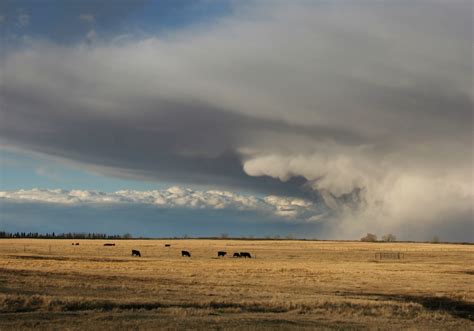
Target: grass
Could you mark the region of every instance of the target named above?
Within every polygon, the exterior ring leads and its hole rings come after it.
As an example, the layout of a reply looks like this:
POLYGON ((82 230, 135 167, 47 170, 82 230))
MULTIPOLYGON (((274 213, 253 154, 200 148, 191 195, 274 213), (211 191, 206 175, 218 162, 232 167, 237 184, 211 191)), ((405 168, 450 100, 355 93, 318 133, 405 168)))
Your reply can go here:
POLYGON ((146 329, 150 328, 247 330, 258 329, 278 330, 309 329, 435 329, 472 330, 474 326, 474 296, 473 292, 474 260, 474 246, 446 244, 333 242, 294 241, 192 240, 115 240, 116 246, 104 247, 105 240, 75 240, 80 246, 71 246, 72 240, 20 239, 1 239, 0 244, 0 330, 15 329, 146 329), (253 259, 216 258, 219 250, 226 250, 230 256, 233 252, 246 251, 252 253, 253 259), (375 260, 375 252, 403 252, 406 258, 399 260, 375 260), (131 258, 131 249, 140 249, 143 258, 131 258), (181 249, 191 251, 192 258, 181 258, 181 249), (164 247, 165 242, 172 245, 168 248, 164 247))

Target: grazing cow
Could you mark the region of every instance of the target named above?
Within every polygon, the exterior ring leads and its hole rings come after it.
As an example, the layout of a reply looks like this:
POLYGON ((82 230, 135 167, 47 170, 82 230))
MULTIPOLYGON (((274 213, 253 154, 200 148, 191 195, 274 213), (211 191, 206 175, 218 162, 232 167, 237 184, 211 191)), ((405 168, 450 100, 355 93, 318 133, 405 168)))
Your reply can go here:
POLYGON ((249 258, 251 258, 251 254, 247 252, 240 252, 240 257, 249 258))
POLYGON ((240 258, 241 257, 240 253, 236 252, 234 252, 233 257, 236 258, 240 258))
POLYGON ((72 245, 75 245, 73 242, 72 245))
POLYGON ((80 244, 79 243, 75 243, 76 246, 80 244))
POLYGON ((170 247, 172 245, 169 244, 165 244, 165 247, 170 247))
POLYGON ((132 256, 141 257, 141 254, 139 250, 136 250, 132 249, 132 256))
POLYGON ((222 251, 218 251, 218 257, 224 257, 227 253, 228 252, 222 251))
POLYGON ((183 250, 181 251, 182 257, 191 257, 191 256, 190 252, 183 250))
POLYGON ((115 243, 105 243, 104 246, 115 246, 115 243))

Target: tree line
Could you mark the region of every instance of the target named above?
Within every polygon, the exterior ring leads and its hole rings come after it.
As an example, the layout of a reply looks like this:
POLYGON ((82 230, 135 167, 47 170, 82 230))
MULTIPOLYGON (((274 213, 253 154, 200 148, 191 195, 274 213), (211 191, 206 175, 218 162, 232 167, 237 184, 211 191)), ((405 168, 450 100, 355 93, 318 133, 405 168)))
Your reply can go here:
MULTIPOLYGON (((376 235, 371 233, 366 233, 368 234, 360 239, 360 240, 364 242, 377 242, 378 240, 377 236, 376 235)), ((396 236, 390 233, 383 236, 382 237, 381 241, 386 242, 395 242, 396 240, 396 236)))
POLYGON ((131 234, 128 233, 120 235, 117 234, 111 235, 100 233, 77 233, 73 232, 63 233, 56 234, 55 232, 48 233, 28 232, 14 232, 12 233, 4 231, 0 231, 0 238, 27 238, 50 239, 129 239, 133 238, 131 234))
MULTIPOLYGON (((396 236, 390 233, 382 236, 381 240, 378 240, 377 235, 376 235, 372 233, 366 233, 368 234, 360 239, 363 242, 376 242, 380 241, 385 242, 393 242, 397 241, 397 240, 396 236)), ((429 241, 432 243, 440 243, 440 238, 438 235, 434 235, 432 239, 429 241)))

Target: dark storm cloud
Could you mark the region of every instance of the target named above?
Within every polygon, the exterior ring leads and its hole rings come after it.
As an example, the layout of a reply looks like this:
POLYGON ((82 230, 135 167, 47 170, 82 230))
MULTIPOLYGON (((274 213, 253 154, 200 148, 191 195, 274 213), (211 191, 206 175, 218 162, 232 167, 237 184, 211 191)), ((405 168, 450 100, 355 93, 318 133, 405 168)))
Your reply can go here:
POLYGON ((304 193, 301 189, 305 181, 297 178, 285 183, 269 177, 258 178, 249 176, 243 171, 241 157, 238 149, 243 141, 251 141, 266 132, 290 136, 296 133, 315 139, 319 137, 332 137, 350 142, 363 139, 348 132, 330 132, 327 128, 308 127, 293 125, 280 121, 259 119, 248 115, 225 111, 211 106, 198 103, 156 100, 154 102, 138 101, 134 107, 118 118, 112 115, 96 112, 95 109, 75 108, 56 102, 48 96, 23 95, 17 91, 10 91, 8 86, 2 90, 0 95, 3 101, 2 121, 0 127, 5 142, 14 144, 19 147, 99 166, 115 169, 114 174, 148 179, 239 188, 246 190, 277 194, 300 195, 304 193))

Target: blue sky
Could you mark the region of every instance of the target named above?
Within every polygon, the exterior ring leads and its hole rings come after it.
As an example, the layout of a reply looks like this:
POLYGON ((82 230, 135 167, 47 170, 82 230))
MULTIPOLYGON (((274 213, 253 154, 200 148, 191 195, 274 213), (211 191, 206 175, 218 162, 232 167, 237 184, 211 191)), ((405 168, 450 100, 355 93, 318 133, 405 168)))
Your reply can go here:
POLYGON ((123 189, 146 190, 163 188, 169 186, 171 183, 158 183, 141 180, 129 180, 105 176, 86 169, 81 169, 80 165, 71 166, 65 162, 45 156, 21 152, 17 152, 1 149, 1 187, 5 190, 13 190, 37 188, 43 188, 52 189, 56 188, 71 189, 94 190, 98 191, 111 192, 123 189))
POLYGON ((182 209, 165 209, 148 206, 91 207, 86 205, 65 207, 40 204, 23 204, 21 213, 18 212, 18 208, 15 204, 5 203, 2 208, 4 215, 4 224, 6 218, 11 232, 57 232, 55 233, 93 231, 102 233, 115 234, 131 233, 135 237, 143 236, 168 237, 198 236, 203 237, 220 236, 224 234, 235 237, 264 237, 289 236, 311 239, 317 238, 318 229, 322 224, 316 226, 302 222, 286 222, 270 217, 245 212, 210 210, 193 210, 191 218, 189 211, 182 209))
POLYGON ((179 0, 138 0, 134 1, 128 0, 114 1, 113 3, 97 0, 75 1, 47 0, 34 1, 28 0, 13 1, 7 0, 0 6, 0 11, 4 21, 3 26, 6 36, 6 40, 13 45, 24 37, 33 38, 43 38, 63 44, 72 44, 83 41, 91 30, 95 32, 100 39, 111 39, 120 36, 135 36, 163 34, 192 25, 208 24, 232 12, 232 1, 195 0, 191 1, 179 0))
POLYGON ((128 1, 5 1, 0 6, 0 229, 33 229, 146 233, 153 235, 216 235, 215 231, 238 235, 295 235, 320 238, 357 239, 369 232, 395 234, 401 239, 428 239, 437 234, 444 240, 468 240, 473 237, 472 106, 472 2, 468 0, 436 1, 281 1, 185 0, 128 1))

